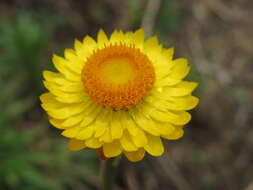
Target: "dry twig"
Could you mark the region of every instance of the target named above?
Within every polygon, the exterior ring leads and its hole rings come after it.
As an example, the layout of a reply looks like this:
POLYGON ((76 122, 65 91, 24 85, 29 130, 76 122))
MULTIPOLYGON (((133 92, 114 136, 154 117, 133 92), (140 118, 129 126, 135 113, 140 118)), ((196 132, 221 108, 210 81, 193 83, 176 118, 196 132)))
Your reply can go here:
POLYGON ((164 156, 159 158, 158 158, 157 162, 160 167, 159 167, 162 171, 164 175, 168 180, 169 178, 171 182, 176 186, 178 190, 193 190, 193 189, 186 179, 183 177, 180 171, 180 170, 176 164, 172 159, 173 158, 168 158, 164 156))
POLYGON ((156 18, 157 15, 159 11, 162 1, 163 0, 149 0, 146 8, 142 22, 142 27, 147 35, 151 35, 153 31, 156 18))

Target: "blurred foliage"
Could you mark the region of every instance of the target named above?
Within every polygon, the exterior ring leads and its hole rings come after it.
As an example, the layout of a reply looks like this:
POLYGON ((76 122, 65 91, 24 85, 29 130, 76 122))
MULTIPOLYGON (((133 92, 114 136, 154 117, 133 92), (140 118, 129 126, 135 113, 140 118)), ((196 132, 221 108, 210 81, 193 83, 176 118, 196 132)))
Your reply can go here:
MULTIPOLYGON (((21 81, 31 83, 31 85, 23 85, 23 87, 28 87, 32 88, 37 92, 34 94, 38 94, 41 90, 41 82, 39 62, 40 62, 41 54, 46 50, 46 46, 48 43, 50 32, 46 23, 42 23, 38 21, 32 19, 32 15, 27 13, 23 13, 18 16, 16 21, 11 21, 5 17, 0 20, 0 47, 2 50, 0 54, 1 58, 0 63, 0 70, 2 78, 10 78, 10 84, 12 79, 16 81, 18 79, 8 76, 18 71, 21 81)), ((21 84, 18 86, 22 86, 21 84)))
POLYGON ((138 1, 134 0, 129 0, 128 3, 128 5, 130 13, 130 19, 132 24, 135 25, 139 25, 141 22, 143 15, 143 11, 141 9, 140 5, 140 1, 136 0, 138 1))
MULTIPOLYGON (((79 187, 85 189, 89 186, 95 186, 89 182, 85 183, 84 179, 88 179, 91 174, 95 176, 97 169, 96 167, 97 163, 90 151, 85 154, 74 154, 66 151, 65 144, 58 139, 52 136, 47 137, 53 139, 45 139, 45 137, 41 137, 42 129, 34 129, 31 131, 27 131, 31 129, 22 130, 10 130, 10 126, 4 125, 6 126, 1 125, 0 127, 1 133, 5 135, 0 139, 0 158, 1 162, 0 167, 0 182, 1 188, 8 189, 30 190, 35 189, 41 190, 50 189, 60 190, 67 189, 75 189, 75 187, 79 187), (44 145, 39 143, 44 143, 47 141, 44 145), (84 164, 89 162, 89 165, 84 164)), ((45 123, 41 126, 45 127, 45 123)), ((35 128, 37 126, 31 126, 35 128)))
POLYGON ((94 184, 85 181, 91 174, 95 176, 97 172, 97 161, 91 152, 86 152, 86 154, 76 154, 66 151, 66 143, 64 143, 58 138, 52 136, 48 130, 49 126, 41 116, 41 113, 37 111, 38 96, 42 90, 42 80, 41 76, 42 64, 46 52, 54 29, 52 26, 52 19, 46 17, 42 20, 35 17, 33 12, 21 12, 14 21, 6 17, 0 18, 0 99, 0 103, 2 108, 0 116, 0 134, 2 134, 0 140, 0 189, 40 190, 51 189, 57 190, 81 188, 86 190, 89 186, 94 187, 94 184))
POLYGON ((162 2, 161 8, 158 15, 156 25, 157 25, 156 27, 159 31, 168 32, 175 32, 177 28, 177 27, 180 23, 180 14, 181 12, 178 6, 178 1, 174 0, 166 0, 162 2))

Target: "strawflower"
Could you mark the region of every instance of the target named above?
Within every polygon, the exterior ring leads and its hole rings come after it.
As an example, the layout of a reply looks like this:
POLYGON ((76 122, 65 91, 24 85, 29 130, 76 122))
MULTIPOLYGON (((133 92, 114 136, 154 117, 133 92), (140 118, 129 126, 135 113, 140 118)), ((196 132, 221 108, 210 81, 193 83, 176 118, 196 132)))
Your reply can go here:
POLYGON ((140 29, 134 32, 125 32, 115 30, 109 38, 102 29, 98 32, 97 41, 87 35, 82 42, 75 40, 74 49, 65 49, 63 57, 53 55, 53 64, 59 72, 43 71, 44 84, 49 92, 40 95, 41 105, 48 114, 50 123, 57 128, 63 130, 61 134, 69 139, 69 149, 75 151, 87 148, 96 149, 97 154, 103 159, 116 157, 123 153, 129 160, 134 162, 142 160, 146 152, 153 156, 161 156, 164 152, 164 146, 161 139, 175 140, 183 136, 184 131, 183 127, 190 121, 191 116, 187 111, 194 108, 200 100, 192 95, 193 90, 197 87, 197 83, 183 80, 191 70, 185 58, 173 59, 174 48, 165 49, 158 41, 156 35, 144 40, 144 31, 140 29))

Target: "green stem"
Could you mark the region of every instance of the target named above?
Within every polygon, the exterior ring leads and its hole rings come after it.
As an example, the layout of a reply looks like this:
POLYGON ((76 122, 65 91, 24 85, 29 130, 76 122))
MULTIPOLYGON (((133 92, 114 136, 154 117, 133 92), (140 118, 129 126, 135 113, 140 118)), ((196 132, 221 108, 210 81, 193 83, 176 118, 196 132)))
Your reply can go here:
POLYGON ((103 160, 101 164, 101 168, 102 184, 102 190, 112 190, 114 184, 114 180, 116 176, 117 167, 118 167, 120 159, 120 156, 113 159, 103 160))

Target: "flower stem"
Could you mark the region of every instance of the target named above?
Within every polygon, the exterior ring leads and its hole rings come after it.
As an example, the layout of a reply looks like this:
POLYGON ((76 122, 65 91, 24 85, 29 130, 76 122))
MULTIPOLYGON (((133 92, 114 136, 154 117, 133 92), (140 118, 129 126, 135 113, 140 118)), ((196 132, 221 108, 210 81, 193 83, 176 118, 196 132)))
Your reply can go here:
POLYGON ((102 186, 102 190, 112 190, 114 184, 114 180, 116 176, 117 167, 118 167, 120 159, 120 156, 113 159, 103 160, 101 163, 101 168, 102 186))

